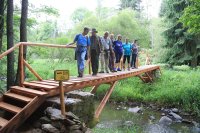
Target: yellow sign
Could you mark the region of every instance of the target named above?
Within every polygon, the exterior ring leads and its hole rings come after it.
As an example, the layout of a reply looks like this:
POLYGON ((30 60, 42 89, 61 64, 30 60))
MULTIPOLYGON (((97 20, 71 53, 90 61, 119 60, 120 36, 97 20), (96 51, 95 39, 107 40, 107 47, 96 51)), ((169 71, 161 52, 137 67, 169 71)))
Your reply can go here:
POLYGON ((69 70, 55 70, 54 73, 54 80, 59 81, 69 80, 69 70))

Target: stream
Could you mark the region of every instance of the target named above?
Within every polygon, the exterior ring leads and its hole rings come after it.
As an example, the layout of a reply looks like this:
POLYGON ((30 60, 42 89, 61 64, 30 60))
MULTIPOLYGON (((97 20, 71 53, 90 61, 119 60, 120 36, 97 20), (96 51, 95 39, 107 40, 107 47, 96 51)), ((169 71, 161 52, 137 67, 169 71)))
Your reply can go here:
MULTIPOLYGON (((107 103, 100 117, 100 120, 93 130, 96 133, 200 133, 200 129, 198 124, 197 122, 197 126, 193 126, 195 125, 194 123, 172 122, 172 124, 166 126, 159 123, 162 113, 161 111, 154 110, 147 107, 143 107, 142 112, 138 113, 136 113, 128 112, 129 107, 116 105, 115 104, 107 103)), ((189 116, 187 116, 187 118, 183 117, 183 119, 193 120, 194 119, 189 116)))

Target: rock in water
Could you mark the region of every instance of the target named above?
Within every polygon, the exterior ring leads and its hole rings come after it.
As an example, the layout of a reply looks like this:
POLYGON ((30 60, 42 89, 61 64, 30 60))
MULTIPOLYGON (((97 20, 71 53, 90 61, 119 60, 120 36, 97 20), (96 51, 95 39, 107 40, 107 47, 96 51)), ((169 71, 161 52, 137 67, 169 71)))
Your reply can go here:
POLYGON ((170 115, 176 120, 174 121, 178 121, 182 122, 182 116, 181 118, 178 114, 171 112, 168 114, 170 115))
POLYGON ((48 133, 60 133, 59 130, 54 127, 50 124, 43 124, 42 126, 42 130, 46 131, 48 133))
POLYGON ((122 125, 125 127, 132 127, 134 123, 131 121, 124 121, 126 122, 122 125))
POLYGON ((168 117, 166 116, 165 116, 161 117, 161 119, 159 120, 159 124, 166 125, 171 125, 172 124, 172 120, 168 117))
POLYGON ((174 108, 173 107, 172 112, 177 113, 180 111, 176 108, 174 108))
POLYGON ((151 115, 152 116, 149 116, 150 121, 151 120, 155 120, 156 119, 155 116, 151 115))
POLYGON ((128 112, 134 113, 138 113, 142 111, 141 108, 139 108, 138 106, 134 108, 130 108, 129 107, 128 112))

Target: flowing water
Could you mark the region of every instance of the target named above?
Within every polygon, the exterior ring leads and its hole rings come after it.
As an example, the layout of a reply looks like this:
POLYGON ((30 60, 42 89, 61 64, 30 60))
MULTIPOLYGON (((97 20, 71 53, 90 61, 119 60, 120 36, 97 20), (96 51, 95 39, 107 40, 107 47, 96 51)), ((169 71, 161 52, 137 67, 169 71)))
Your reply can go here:
POLYGON ((118 106, 114 104, 110 104, 108 102, 102 113, 100 117, 100 121, 99 122, 93 130, 96 133, 198 133, 200 132, 198 128, 195 128, 193 124, 176 123, 174 122, 169 126, 163 126, 157 123, 162 116, 161 115, 162 112, 153 110, 151 109, 143 109, 142 113, 134 113, 128 112, 128 107, 121 107, 123 108, 117 110, 118 106), (150 120, 150 116, 156 117, 155 118, 155 120, 150 120))

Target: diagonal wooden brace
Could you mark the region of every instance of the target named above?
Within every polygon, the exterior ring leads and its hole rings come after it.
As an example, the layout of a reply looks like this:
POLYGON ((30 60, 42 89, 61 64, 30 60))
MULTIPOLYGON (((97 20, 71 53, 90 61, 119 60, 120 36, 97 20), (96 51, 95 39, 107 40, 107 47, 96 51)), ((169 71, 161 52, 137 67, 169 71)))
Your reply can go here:
POLYGON ((113 81, 109 89, 106 93, 100 104, 96 110, 94 118, 95 117, 97 119, 98 119, 101 113, 109 98, 112 93, 117 82, 118 81, 114 81, 114 83, 113 81))

